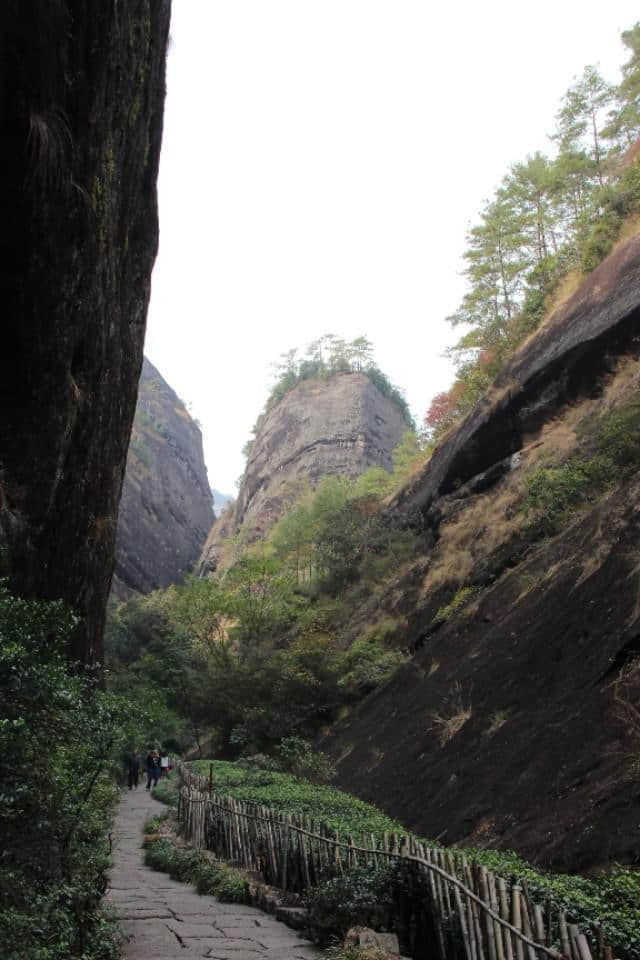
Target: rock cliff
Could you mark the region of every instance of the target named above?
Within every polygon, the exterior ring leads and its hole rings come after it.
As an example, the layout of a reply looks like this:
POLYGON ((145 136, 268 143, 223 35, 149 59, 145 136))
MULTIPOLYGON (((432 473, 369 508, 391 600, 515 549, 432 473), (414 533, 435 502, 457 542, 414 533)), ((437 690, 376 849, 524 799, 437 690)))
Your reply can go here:
POLYGON ((247 539, 256 540, 264 536, 279 517, 284 506, 302 493, 307 485, 314 487, 323 476, 332 475, 356 477, 373 465, 391 469, 393 449, 397 446, 408 426, 401 410, 375 386, 365 373, 354 372, 335 375, 327 379, 316 378, 301 381, 261 418, 233 511, 226 511, 211 531, 202 558, 203 573, 215 569, 221 540, 241 530, 247 539))
MULTIPOLYGON (((640 555, 640 475, 637 471, 640 415, 640 235, 619 246, 511 361, 482 404, 444 438, 428 463, 388 508, 388 520, 416 532, 418 548, 346 625, 346 636, 383 615, 398 624, 394 640, 412 652, 412 659, 330 733, 323 743, 336 760, 339 784, 380 805, 423 835, 454 842, 512 848, 542 864, 565 869, 587 868, 615 860, 636 862, 640 794, 632 760, 640 754, 640 728, 631 721, 640 701, 640 616, 638 559, 640 555), (532 475, 543 485, 560 476, 580 484, 588 475, 575 466, 593 454, 593 438, 604 423, 616 424, 607 436, 634 463, 604 490, 593 488, 557 531, 535 527, 523 507, 532 475)), ((554 505, 567 493, 561 484, 551 492, 554 505)))
POLYGON ((145 358, 143 365, 118 519, 116 550, 116 569, 113 584, 114 595, 124 597, 133 592, 146 593, 174 582, 193 569, 214 519, 213 502, 203 455, 201 432, 182 402, 153 365, 145 358))
POLYGON ((161 138, 170 0, 130 0, 126 3, 59 0, 5 0, 0 15, 0 88, 4 148, 0 154, 0 296, 3 311, 2 348, 0 352, 0 517, 5 568, 13 591, 20 595, 64 599, 83 617, 69 655, 86 663, 100 658, 104 618, 113 567, 117 512, 140 371, 151 271, 157 248, 156 182, 161 138))

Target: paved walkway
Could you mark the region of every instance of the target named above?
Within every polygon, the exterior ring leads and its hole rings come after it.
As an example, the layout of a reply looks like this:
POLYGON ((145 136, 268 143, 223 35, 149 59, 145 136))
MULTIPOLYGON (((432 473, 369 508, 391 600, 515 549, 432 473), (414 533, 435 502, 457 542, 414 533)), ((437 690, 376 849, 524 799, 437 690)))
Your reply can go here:
POLYGON ((171 880, 168 875, 151 870, 143 865, 142 830, 145 818, 164 809, 143 788, 125 793, 116 818, 114 861, 107 898, 115 908, 130 940, 123 953, 127 960, 186 960, 192 957, 213 960, 317 960, 321 954, 314 946, 274 918, 250 906, 219 903, 215 897, 198 895, 192 886, 171 880))

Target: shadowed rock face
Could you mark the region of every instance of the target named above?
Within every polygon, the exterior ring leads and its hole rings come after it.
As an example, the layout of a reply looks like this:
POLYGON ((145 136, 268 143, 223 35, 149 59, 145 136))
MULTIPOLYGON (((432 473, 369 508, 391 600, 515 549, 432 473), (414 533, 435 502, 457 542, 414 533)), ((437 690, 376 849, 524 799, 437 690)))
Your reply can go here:
POLYGON ((212 530, 203 554, 203 570, 216 569, 217 546, 222 538, 242 528, 252 541, 263 537, 278 519, 286 503, 295 500, 307 486, 314 487, 322 477, 330 475, 356 477, 374 465, 391 469, 393 449, 397 446, 408 427, 399 408, 380 392, 365 373, 347 373, 324 379, 304 380, 282 398, 262 419, 242 480, 232 518, 225 514, 212 530))
POLYGON ((339 784, 376 803, 421 834, 445 841, 514 849, 544 865, 573 871, 614 861, 637 862, 638 784, 629 776, 629 757, 638 751, 637 733, 621 718, 619 688, 636 707, 640 696, 640 631, 640 474, 629 476, 581 511, 557 536, 530 540, 520 508, 532 470, 563 462, 581 448, 588 426, 609 410, 628 409, 640 401, 640 236, 635 236, 608 257, 534 338, 514 357, 482 404, 442 441, 421 474, 402 491, 389 509, 388 521, 415 528, 422 548, 357 616, 368 623, 383 615, 399 619, 396 643, 413 651, 413 659, 362 704, 322 742, 337 762, 339 784), (457 613, 450 610, 462 587, 473 592, 457 613))
POLYGON ((437 448, 423 472, 398 494, 393 508, 419 526, 433 526, 429 509, 438 499, 517 452, 526 440, 558 411, 581 395, 598 392, 600 382, 610 369, 611 360, 628 350, 637 349, 640 342, 640 236, 635 236, 616 250, 585 280, 574 294, 550 319, 546 326, 511 359, 486 397, 437 448))
POLYGON ((177 581, 194 567, 214 518, 212 500, 203 453, 201 432, 179 398, 146 357, 143 366, 119 512, 116 551, 117 558, 113 589, 117 596, 123 597, 133 592, 146 593, 177 581))
POLYGON ((19 595, 64 599, 83 616, 69 655, 88 663, 100 657, 105 608, 113 567, 117 512, 140 371, 151 270, 157 247, 156 183, 161 136, 170 0, 130 0, 123 4, 98 0, 4 0, 0 14, 0 94, 4 144, 0 157, 0 296, 3 308, 2 350, 0 354, 0 513, 10 587, 19 595))

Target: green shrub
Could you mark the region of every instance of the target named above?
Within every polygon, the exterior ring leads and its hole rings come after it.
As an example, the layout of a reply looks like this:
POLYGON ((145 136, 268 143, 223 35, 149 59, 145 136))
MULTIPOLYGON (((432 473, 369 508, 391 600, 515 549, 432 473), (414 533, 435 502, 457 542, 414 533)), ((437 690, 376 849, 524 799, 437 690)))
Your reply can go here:
POLYGON ((249 885, 246 875, 240 870, 225 865, 221 865, 218 880, 214 891, 220 901, 226 903, 234 903, 245 904, 250 902, 249 885))
POLYGON ((526 495, 520 507, 530 518, 526 529, 533 537, 553 535, 563 528, 583 505, 597 499, 610 485, 624 479, 640 467, 640 404, 635 403, 609 413, 594 425, 590 425, 585 432, 581 454, 573 456, 559 466, 540 466, 526 478, 526 495))
POLYGON ((438 623, 445 622, 461 610, 478 591, 477 587, 467 586, 459 589, 448 604, 439 608, 434 617, 433 624, 438 623))
POLYGON ((156 815, 154 815, 146 819, 143 828, 145 834, 157 834, 160 829, 161 824, 168 818, 168 812, 163 812, 156 815))
POLYGON ((194 884, 199 894, 216 895, 221 902, 234 903, 250 903, 249 884, 246 875, 241 871, 221 862, 211 860, 206 853, 187 847, 178 846, 170 837, 164 837, 151 844, 145 851, 145 864, 155 870, 167 873, 175 880, 194 884))
POLYGON ((113 762, 134 712, 130 704, 99 689, 95 678, 87 671, 70 674, 66 656, 77 620, 62 604, 13 598, 0 582, 0 834, 3 839, 0 878, 0 938, 3 960, 68 960, 77 956, 87 960, 110 960, 118 951, 112 923, 100 907, 109 861, 109 847, 106 835, 117 796, 113 762))
POLYGON ((178 782, 176 776, 166 779, 160 781, 157 786, 153 788, 153 797, 157 800, 171 807, 177 806, 178 782))
POLYGON ((327 936, 334 935, 344 936, 351 927, 360 925, 378 930, 385 929, 390 922, 394 905, 392 882, 395 872, 392 866, 372 867, 363 867, 350 868, 344 875, 328 879, 314 887, 306 897, 310 925, 321 934, 324 930, 327 936))
POLYGON ((326 754, 314 750, 310 741, 296 736, 282 738, 276 750, 278 759, 282 770, 295 776, 305 778, 315 783, 331 780, 336 772, 330 759, 326 754))
POLYGON ((145 849, 144 861, 146 865, 155 870, 168 873, 171 867, 174 847, 169 838, 162 838, 145 849))
POLYGON ((183 882, 194 882, 204 858, 202 853, 191 848, 183 848, 174 846, 169 865, 169 873, 171 878, 183 882))
POLYGON ((224 866, 221 862, 209 860, 201 865, 195 882, 198 893, 204 895, 216 895, 221 881, 222 873, 224 866))

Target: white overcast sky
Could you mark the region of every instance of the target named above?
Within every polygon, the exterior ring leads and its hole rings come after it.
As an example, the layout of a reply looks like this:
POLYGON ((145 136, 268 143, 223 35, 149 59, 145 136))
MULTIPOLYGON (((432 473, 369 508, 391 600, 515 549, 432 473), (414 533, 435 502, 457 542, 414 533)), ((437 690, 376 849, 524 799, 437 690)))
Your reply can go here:
POLYGON ((444 321, 462 295, 461 261, 466 229, 511 163, 539 148, 546 150, 560 96, 587 63, 597 63, 612 81, 624 57, 619 35, 640 17, 637 4, 628 0, 591 4, 576 0, 490 0, 436 4, 422 0, 174 0, 159 188, 160 250, 153 276, 146 354, 201 421, 211 486, 232 494, 243 467, 241 449, 265 400, 272 379, 270 365, 283 352, 329 331, 350 339, 363 333, 375 343, 377 364, 404 390, 416 418, 421 419, 435 393, 450 386, 454 373, 441 352, 455 337, 444 321))

